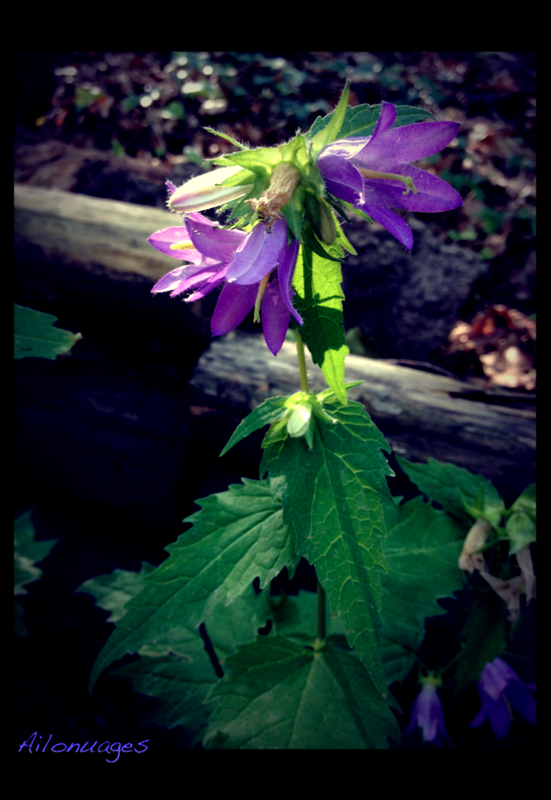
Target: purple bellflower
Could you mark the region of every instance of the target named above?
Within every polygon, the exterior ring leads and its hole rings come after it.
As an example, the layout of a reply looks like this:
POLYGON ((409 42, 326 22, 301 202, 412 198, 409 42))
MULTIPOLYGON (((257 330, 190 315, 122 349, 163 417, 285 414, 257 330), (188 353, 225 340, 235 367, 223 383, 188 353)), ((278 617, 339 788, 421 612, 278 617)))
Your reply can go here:
POLYGON ((444 719, 442 705, 437 693, 437 686, 431 681, 424 683, 420 692, 414 703, 411 720, 409 725, 405 733, 410 734, 417 728, 421 728, 424 741, 434 743, 442 747, 442 735, 451 746, 451 744, 445 729, 444 719))
POLYGON ((498 657, 493 662, 487 663, 482 672, 480 680, 477 685, 482 703, 480 711, 469 727, 477 727, 481 725, 488 719, 495 735, 499 739, 503 739, 508 734, 512 720, 511 707, 515 709, 523 718, 532 724, 536 723, 536 705, 535 700, 530 692, 536 690, 536 684, 527 684, 523 682, 506 662, 498 657))
POLYGON ((442 179, 411 165, 411 161, 427 157, 439 151, 454 139, 460 123, 448 122, 423 122, 395 128, 391 127, 396 117, 396 109, 392 104, 383 102, 379 119, 372 136, 347 138, 335 141, 324 148, 318 156, 317 166, 329 192, 367 214, 382 225, 410 251, 413 245, 413 235, 409 225, 391 208, 398 208, 423 212, 440 212, 462 206, 462 199, 458 192, 442 179))
POLYGON ((154 247, 167 255, 188 262, 165 275, 152 288, 152 293, 169 291, 171 297, 193 290, 184 300, 188 302, 202 298, 221 284, 225 284, 219 297, 211 322, 211 330, 214 336, 224 335, 239 325, 254 307, 254 320, 259 322, 261 313, 265 340, 271 352, 276 356, 284 341, 291 313, 298 323, 302 325, 302 319, 292 304, 293 290, 291 285, 299 247, 297 239, 287 245, 287 226, 284 219, 276 220, 271 233, 259 222, 249 234, 239 230, 225 230, 196 211, 185 216, 184 226, 167 228, 155 232, 148 240, 154 247))

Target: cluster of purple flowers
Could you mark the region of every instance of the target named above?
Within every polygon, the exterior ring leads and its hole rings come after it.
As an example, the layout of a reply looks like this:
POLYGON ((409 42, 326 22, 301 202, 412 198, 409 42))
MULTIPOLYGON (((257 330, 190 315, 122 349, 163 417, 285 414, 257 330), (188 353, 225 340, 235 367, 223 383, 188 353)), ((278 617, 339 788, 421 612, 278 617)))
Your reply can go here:
MULTIPOLYGON (((288 245, 287 223, 283 217, 268 226, 261 221, 248 233, 238 230, 225 230, 197 212, 247 193, 251 186, 227 187, 214 184, 218 173, 233 173, 236 168, 226 168, 190 182, 177 190, 169 182, 170 208, 186 212, 183 225, 158 231, 149 238, 150 243, 164 254, 188 262, 163 277, 152 289, 153 293, 170 291, 172 297, 193 290, 185 302, 201 298, 224 282, 211 325, 212 335, 221 335, 238 326, 254 307, 256 322, 262 319, 265 338, 270 351, 276 355, 282 346, 291 314, 300 326, 302 319, 292 304, 293 291, 291 286, 299 248, 297 240, 288 245)), ((337 140, 323 149, 316 160, 316 165, 329 193, 363 211, 380 223, 410 250, 413 244, 412 231, 404 220, 391 209, 396 208, 427 212, 445 211, 463 204, 460 195, 446 182, 411 165, 411 161, 435 154, 455 138, 459 124, 451 122, 425 122, 391 129, 397 114, 393 104, 383 103, 380 116, 372 136, 337 140)))
MULTIPOLYGON (((512 718, 511 708, 515 710, 522 718, 532 724, 536 723, 536 702, 531 692, 535 692, 537 685, 524 683, 504 660, 498 657, 494 661, 486 664, 477 685, 482 704, 479 712, 472 722, 470 727, 478 727, 488 720, 496 737, 501 740, 506 737, 510 729, 512 718)), ((417 728, 421 728, 424 741, 442 745, 442 736, 450 744, 445 728, 443 711, 435 683, 427 680, 423 685, 414 705, 410 722, 405 734, 413 732, 417 728)))

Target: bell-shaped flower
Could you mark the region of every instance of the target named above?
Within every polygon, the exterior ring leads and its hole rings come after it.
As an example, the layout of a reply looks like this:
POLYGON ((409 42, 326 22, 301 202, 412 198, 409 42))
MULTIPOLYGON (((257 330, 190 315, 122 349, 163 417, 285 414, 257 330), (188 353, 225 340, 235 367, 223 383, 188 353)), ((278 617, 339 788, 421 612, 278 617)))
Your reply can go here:
POLYGON ((152 293, 169 291, 172 297, 193 290, 184 300, 188 302, 202 298, 222 283, 225 284, 219 297, 211 322, 211 330, 215 337, 227 333, 239 325, 254 307, 254 321, 262 319, 265 341, 275 356, 283 344, 291 313, 300 325, 303 320, 292 304, 292 280, 297 258, 299 244, 297 240, 287 245, 287 226, 285 220, 277 220, 271 234, 262 223, 256 225, 249 234, 239 230, 226 230, 195 211, 185 217, 184 226, 158 230, 148 240, 161 252, 189 263, 169 272, 152 287, 152 293))
POLYGON ((416 728, 421 728, 424 742, 430 742, 442 747, 442 735, 451 746, 451 744, 445 729, 444 719, 442 705, 437 693, 437 688, 436 683, 429 678, 424 683, 420 692, 414 703, 410 723, 405 733, 410 735, 416 728))
POLYGON ((456 190, 443 180, 414 166, 410 162, 429 156, 439 151, 454 139, 460 123, 448 122, 424 122, 393 128, 397 110, 392 104, 383 103, 378 121, 372 136, 346 138, 331 143, 320 152, 316 163, 328 191, 336 197, 351 204, 377 221, 411 251, 413 244, 413 234, 406 222, 392 208, 398 208, 423 212, 440 212, 462 206, 462 199, 456 190))
POLYGON ((531 692, 536 690, 536 685, 524 683, 504 660, 498 657, 494 661, 486 664, 483 670, 477 686, 483 706, 469 727, 477 727, 482 725, 487 718, 497 739, 503 739, 508 734, 512 719, 511 708, 515 709, 526 721, 535 724, 536 720, 536 704, 531 692))

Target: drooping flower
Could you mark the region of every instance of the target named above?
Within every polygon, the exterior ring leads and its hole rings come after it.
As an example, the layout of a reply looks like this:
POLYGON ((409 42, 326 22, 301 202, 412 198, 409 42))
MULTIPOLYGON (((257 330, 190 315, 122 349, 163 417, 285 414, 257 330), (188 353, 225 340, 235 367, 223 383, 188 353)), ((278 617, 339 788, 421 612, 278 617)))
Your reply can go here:
POLYGON ((477 727, 482 725, 487 718, 497 739, 503 739, 508 734, 512 719, 511 708, 515 709, 523 718, 532 724, 536 723, 536 704, 531 692, 536 690, 536 685, 524 683, 504 660, 498 657, 494 661, 486 664, 483 670, 477 686, 483 706, 469 727, 477 727))
POLYGON ((414 166, 410 162, 429 156, 439 151, 454 139, 460 123, 448 122, 424 122, 392 128, 396 115, 396 108, 390 103, 383 103, 379 119, 372 136, 347 138, 335 141, 324 148, 319 155, 316 163, 328 191, 336 197, 350 203, 356 208, 363 211, 383 226, 411 251, 414 237, 409 226, 392 208, 398 208, 423 212, 440 212, 462 206, 462 199, 456 190, 443 180, 414 166))
POLYGON ((226 230, 194 211, 185 217, 184 226, 168 228, 157 231, 149 238, 151 244, 165 254, 190 262, 168 273, 153 286, 152 293, 170 291, 172 297, 194 289, 184 302, 190 302, 203 297, 224 282, 211 323, 211 330, 214 336, 223 335, 238 326, 254 307, 256 322, 262 318, 265 341, 275 356, 283 344, 291 313, 300 325, 303 320, 292 304, 292 282, 299 246, 297 239, 287 245, 287 226, 285 220, 277 219, 271 234, 263 224, 257 224, 249 234, 239 230, 226 230))
POLYGON ((442 747, 442 735, 450 745, 451 743, 447 735, 445 728, 442 705, 437 693, 437 684, 429 678, 424 683, 420 692, 414 703, 410 723, 405 733, 408 734, 413 732, 416 728, 421 728, 424 741, 434 743, 442 747))

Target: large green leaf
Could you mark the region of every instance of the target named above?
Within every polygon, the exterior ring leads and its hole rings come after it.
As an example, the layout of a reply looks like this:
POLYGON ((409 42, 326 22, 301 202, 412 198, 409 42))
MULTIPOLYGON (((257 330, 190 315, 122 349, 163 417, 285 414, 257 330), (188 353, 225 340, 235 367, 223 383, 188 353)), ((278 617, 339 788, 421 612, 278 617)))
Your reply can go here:
POLYGON ((339 421, 336 425, 316 418, 312 423, 315 427, 312 449, 303 439, 288 438, 268 444, 265 448, 261 468, 261 476, 269 471, 270 479, 276 479, 283 504, 284 518, 295 529, 297 552, 315 566, 318 577, 327 592, 333 611, 340 616, 346 628, 349 644, 358 651, 377 687, 382 693, 386 693, 386 681, 378 652, 378 635, 381 591, 378 572, 386 569, 382 546, 385 527, 382 501, 392 503, 384 476, 392 474, 381 450, 389 450, 387 443, 360 403, 351 402, 345 406, 337 402, 324 402, 324 409, 339 421))
POLYGON ((82 337, 81 333, 74 334, 68 331, 52 327, 58 317, 14 304, 14 358, 18 359, 26 357, 39 357, 54 360, 57 356, 68 352, 82 337))
MULTIPOLYGON (((370 105, 365 104, 353 107, 348 107, 339 133, 339 139, 355 136, 360 137, 373 135, 382 108, 381 104, 370 105)), ((396 118, 392 127, 397 127, 407 125, 424 120, 435 120, 434 116, 429 112, 417 107, 396 105, 396 118)), ((310 130, 305 136, 307 142, 317 138, 322 130, 331 124, 336 110, 322 118, 318 117, 310 130)))
MULTIPOLYGON (((218 677, 199 631, 184 624, 179 626, 168 650, 159 646, 158 641, 148 643, 140 647, 140 660, 115 670, 111 674, 128 682, 134 690, 155 698, 158 702, 146 716, 142 718, 142 722, 172 728, 179 725, 185 727, 188 738, 187 744, 191 747, 201 739, 207 724, 211 709, 204 704, 204 700, 218 677)), ((238 644, 243 644, 255 639, 258 628, 265 624, 265 619, 258 616, 259 596, 255 595, 253 588, 249 589, 229 606, 218 606, 208 620, 208 636, 219 658, 236 652, 238 644)))
POLYGON ((243 592, 257 576, 262 588, 285 567, 293 574, 299 559, 295 552, 292 529, 283 520, 280 502, 273 499, 267 482, 243 479, 243 485, 230 486, 229 490, 198 501, 202 509, 186 519, 194 526, 166 548, 171 556, 145 577, 142 591, 128 602, 126 615, 120 619, 115 630, 101 652, 92 672, 91 687, 107 665, 129 653, 138 652, 144 643, 157 639, 170 641, 172 634, 180 625, 197 626, 220 605, 228 605, 243 592))
POLYGON ((441 463, 429 457, 427 464, 413 463, 397 456, 397 461, 412 482, 432 501, 438 502, 446 511, 470 526, 474 518, 481 516, 492 524, 498 524, 504 505, 495 488, 483 476, 473 474, 466 470, 449 463, 441 463))
POLYGON ((382 596, 381 656, 389 682, 403 679, 413 666, 416 651, 423 640, 425 618, 445 613, 438 603, 439 599, 453 596, 453 592, 460 590, 463 584, 463 576, 457 564, 465 534, 463 529, 448 515, 418 497, 399 507, 384 506, 387 534, 382 546, 389 570, 381 576, 382 596))
POLYGON ((293 279, 293 287, 297 293, 293 303, 305 321, 299 331, 312 356, 313 361, 321 367, 326 381, 341 402, 346 403, 346 393, 344 389, 344 368, 345 356, 350 352, 345 342, 342 305, 344 295, 341 288, 342 276, 340 263, 322 257, 303 245, 299 253, 293 279))
POLYGON ((258 637, 255 642, 238 648, 238 653, 225 659, 224 666, 228 673, 211 691, 209 698, 218 700, 209 721, 204 744, 226 749, 387 749, 389 736, 399 741, 399 728, 391 710, 391 703, 382 699, 363 665, 354 653, 343 650, 328 643, 322 650, 317 651, 280 636, 258 637))

